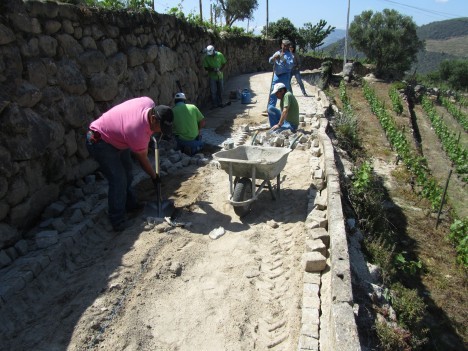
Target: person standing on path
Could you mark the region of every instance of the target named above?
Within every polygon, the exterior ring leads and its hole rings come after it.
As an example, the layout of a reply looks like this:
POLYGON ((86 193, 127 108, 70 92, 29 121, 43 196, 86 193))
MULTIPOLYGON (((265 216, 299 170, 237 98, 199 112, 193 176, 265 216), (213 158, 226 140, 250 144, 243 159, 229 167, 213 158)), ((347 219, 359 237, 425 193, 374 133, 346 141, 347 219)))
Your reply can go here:
POLYGON ((209 81, 211 93, 212 108, 219 107, 224 107, 222 97, 224 89, 224 78, 222 70, 226 63, 226 60, 224 56, 221 52, 215 50, 214 45, 209 45, 206 49, 206 54, 203 60, 203 66, 208 72, 209 81))
MULTIPOLYGON (((295 77, 297 82, 299 85, 302 92, 303 96, 308 96, 308 95, 305 90, 300 71, 301 62, 298 54, 296 54, 295 47, 294 43, 289 48, 290 51, 293 55, 294 61, 294 65, 291 71, 290 81, 290 83, 293 76, 295 77)), ((292 93, 292 89, 291 87, 291 91, 292 93)))
MULTIPOLYGON (((291 91, 290 84, 290 80, 291 71, 294 65, 294 57, 289 50, 290 42, 288 39, 283 39, 281 45, 281 49, 273 54, 269 59, 270 64, 273 64, 273 77, 271 86, 270 91, 272 91, 276 83, 283 83, 287 89, 287 90, 291 91)), ((270 94, 268 106, 276 107, 277 99, 275 94, 270 94)))
POLYGON ((167 135, 172 133, 173 114, 170 107, 162 105, 156 106, 153 100, 147 96, 131 99, 113 107, 91 123, 88 130, 86 146, 92 157, 99 163, 100 169, 108 181, 108 215, 114 231, 121 231, 128 227, 126 220, 126 212, 142 209, 144 205, 137 201, 132 185, 133 178, 131 152, 135 155, 142 169, 149 175, 156 186, 160 181, 148 158, 148 144, 153 133, 161 132, 167 135))
POLYGON ((191 156, 202 150, 204 146, 201 134, 201 130, 205 125, 205 120, 203 115, 195 105, 186 103, 186 97, 184 93, 177 93, 174 99, 175 105, 172 110, 174 115, 173 130, 177 143, 178 148, 186 154, 191 156))
POLYGON ((270 104, 268 110, 268 114, 270 126, 272 131, 279 132, 289 129, 293 132, 296 132, 299 124, 299 106, 295 97, 286 87, 283 83, 276 83, 272 92, 280 102, 280 110, 270 104))

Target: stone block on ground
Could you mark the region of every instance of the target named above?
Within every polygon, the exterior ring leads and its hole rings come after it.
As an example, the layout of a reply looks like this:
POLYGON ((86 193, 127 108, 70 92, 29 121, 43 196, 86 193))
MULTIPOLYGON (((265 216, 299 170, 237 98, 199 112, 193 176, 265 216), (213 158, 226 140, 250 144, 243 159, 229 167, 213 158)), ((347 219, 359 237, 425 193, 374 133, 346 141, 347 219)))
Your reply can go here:
POLYGON ((312 229, 308 231, 308 235, 309 234, 311 239, 318 240, 318 239, 322 241, 327 248, 329 247, 330 243, 330 236, 327 230, 321 227, 316 227, 318 228, 309 228, 312 229))
POLYGON ((322 240, 317 239, 313 239, 311 240, 306 240, 306 252, 319 252, 324 256, 326 257, 327 255, 327 248, 323 242, 322 240))
POLYGON ((302 255, 302 263, 305 271, 308 272, 319 272, 326 268, 326 257, 320 253, 318 252, 309 252, 302 255))

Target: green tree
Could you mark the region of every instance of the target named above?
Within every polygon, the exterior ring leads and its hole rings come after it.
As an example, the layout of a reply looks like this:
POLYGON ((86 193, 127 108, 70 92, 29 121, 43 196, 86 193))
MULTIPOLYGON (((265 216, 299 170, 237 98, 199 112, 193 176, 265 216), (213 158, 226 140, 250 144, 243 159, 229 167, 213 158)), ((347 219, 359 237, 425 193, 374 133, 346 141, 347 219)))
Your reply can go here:
POLYGON ((303 27, 299 29, 299 36, 300 38, 297 43, 301 48, 304 52, 308 48, 315 51, 315 49, 323 44, 323 40, 330 34, 334 31, 335 27, 329 26, 325 29, 327 22, 324 20, 320 20, 315 26, 311 23, 305 23, 303 27))
POLYGON ((439 79, 448 83, 450 87, 456 90, 468 90, 468 60, 456 60, 448 61, 450 60, 442 61, 437 72, 439 79))
MULTIPOLYGON (((280 39, 287 38, 293 42, 299 43, 303 40, 300 36, 298 31, 294 25, 293 25, 289 19, 283 17, 276 22, 269 23, 268 30, 268 34, 270 38, 276 39, 280 39)), ((262 35, 266 36, 266 27, 263 27, 262 32, 261 30, 262 35)))
POLYGON ((231 27, 235 21, 249 19, 253 19, 253 13, 258 7, 258 0, 217 0, 218 5, 221 9, 224 15, 225 19, 225 24, 227 27, 231 27))
POLYGON ((418 39, 416 32, 416 26, 411 17, 402 15, 394 10, 384 9, 382 13, 378 12, 374 14, 371 10, 362 12, 361 15, 355 16, 354 20, 351 24, 349 30, 349 34, 352 40, 351 45, 358 50, 363 52, 371 62, 375 63, 376 67, 376 75, 382 75, 388 73, 397 73, 402 74, 410 68, 412 63, 416 60, 417 52, 424 47, 424 43, 418 39))

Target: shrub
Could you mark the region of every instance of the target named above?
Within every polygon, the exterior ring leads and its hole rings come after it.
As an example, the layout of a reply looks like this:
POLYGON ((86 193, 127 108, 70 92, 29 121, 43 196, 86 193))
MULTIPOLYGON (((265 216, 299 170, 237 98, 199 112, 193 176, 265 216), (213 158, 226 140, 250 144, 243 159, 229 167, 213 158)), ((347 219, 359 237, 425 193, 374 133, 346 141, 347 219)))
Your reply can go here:
POLYGON ((425 312, 426 306, 422 298, 418 294, 416 290, 406 288, 400 283, 394 283, 391 288, 392 292, 391 299, 392 305, 397 315, 398 320, 402 325, 411 330, 419 330, 420 324, 425 312))
POLYGON ((384 351, 409 350, 409 347, 407 341, 410 337, 410 333, 402 329, 397 327, 393 327, 386 323, 378 321, 376 324, 376 332, 378 337, 380 341, 381 350, 384 351))
POLYGON ((468 267, 468 218, 465 218, 462 220, 457 219, 451 224, 450 229, 449 238, 456 247, 457 253, 457 262, 465 267, 468 267))

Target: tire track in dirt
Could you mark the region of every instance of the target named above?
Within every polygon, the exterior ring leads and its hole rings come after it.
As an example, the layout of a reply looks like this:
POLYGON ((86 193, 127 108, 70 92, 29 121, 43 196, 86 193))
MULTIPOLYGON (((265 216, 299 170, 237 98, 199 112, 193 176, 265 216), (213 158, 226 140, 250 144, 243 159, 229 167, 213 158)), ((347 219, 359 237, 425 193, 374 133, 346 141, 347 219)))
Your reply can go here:
POLYGON ((304 227, 303 222, 306 217, 306 198, 299 197, 296 186, 304 186, 296 169, 300 163, 296 160, 286 166, 284 181, 282 185, 281 197, 275 201, 265 202, 262 214, 259 222, 266 222, 263 232, 268 234, 266 238, 257 244, 255 249, 264 253, 259 259, 260 271, 253 281, 259 292, 260 303, 267 307, 259 317, 255 345, 258 350, 294 350, 297 346, 298 329, 301 316, 299 307, 300 305, 302 280, 300 261, 304 244, 304 227), (287 173, 295 175, 289 178, 287 173), (264 248, 258 248, 259 244, 264 248))

